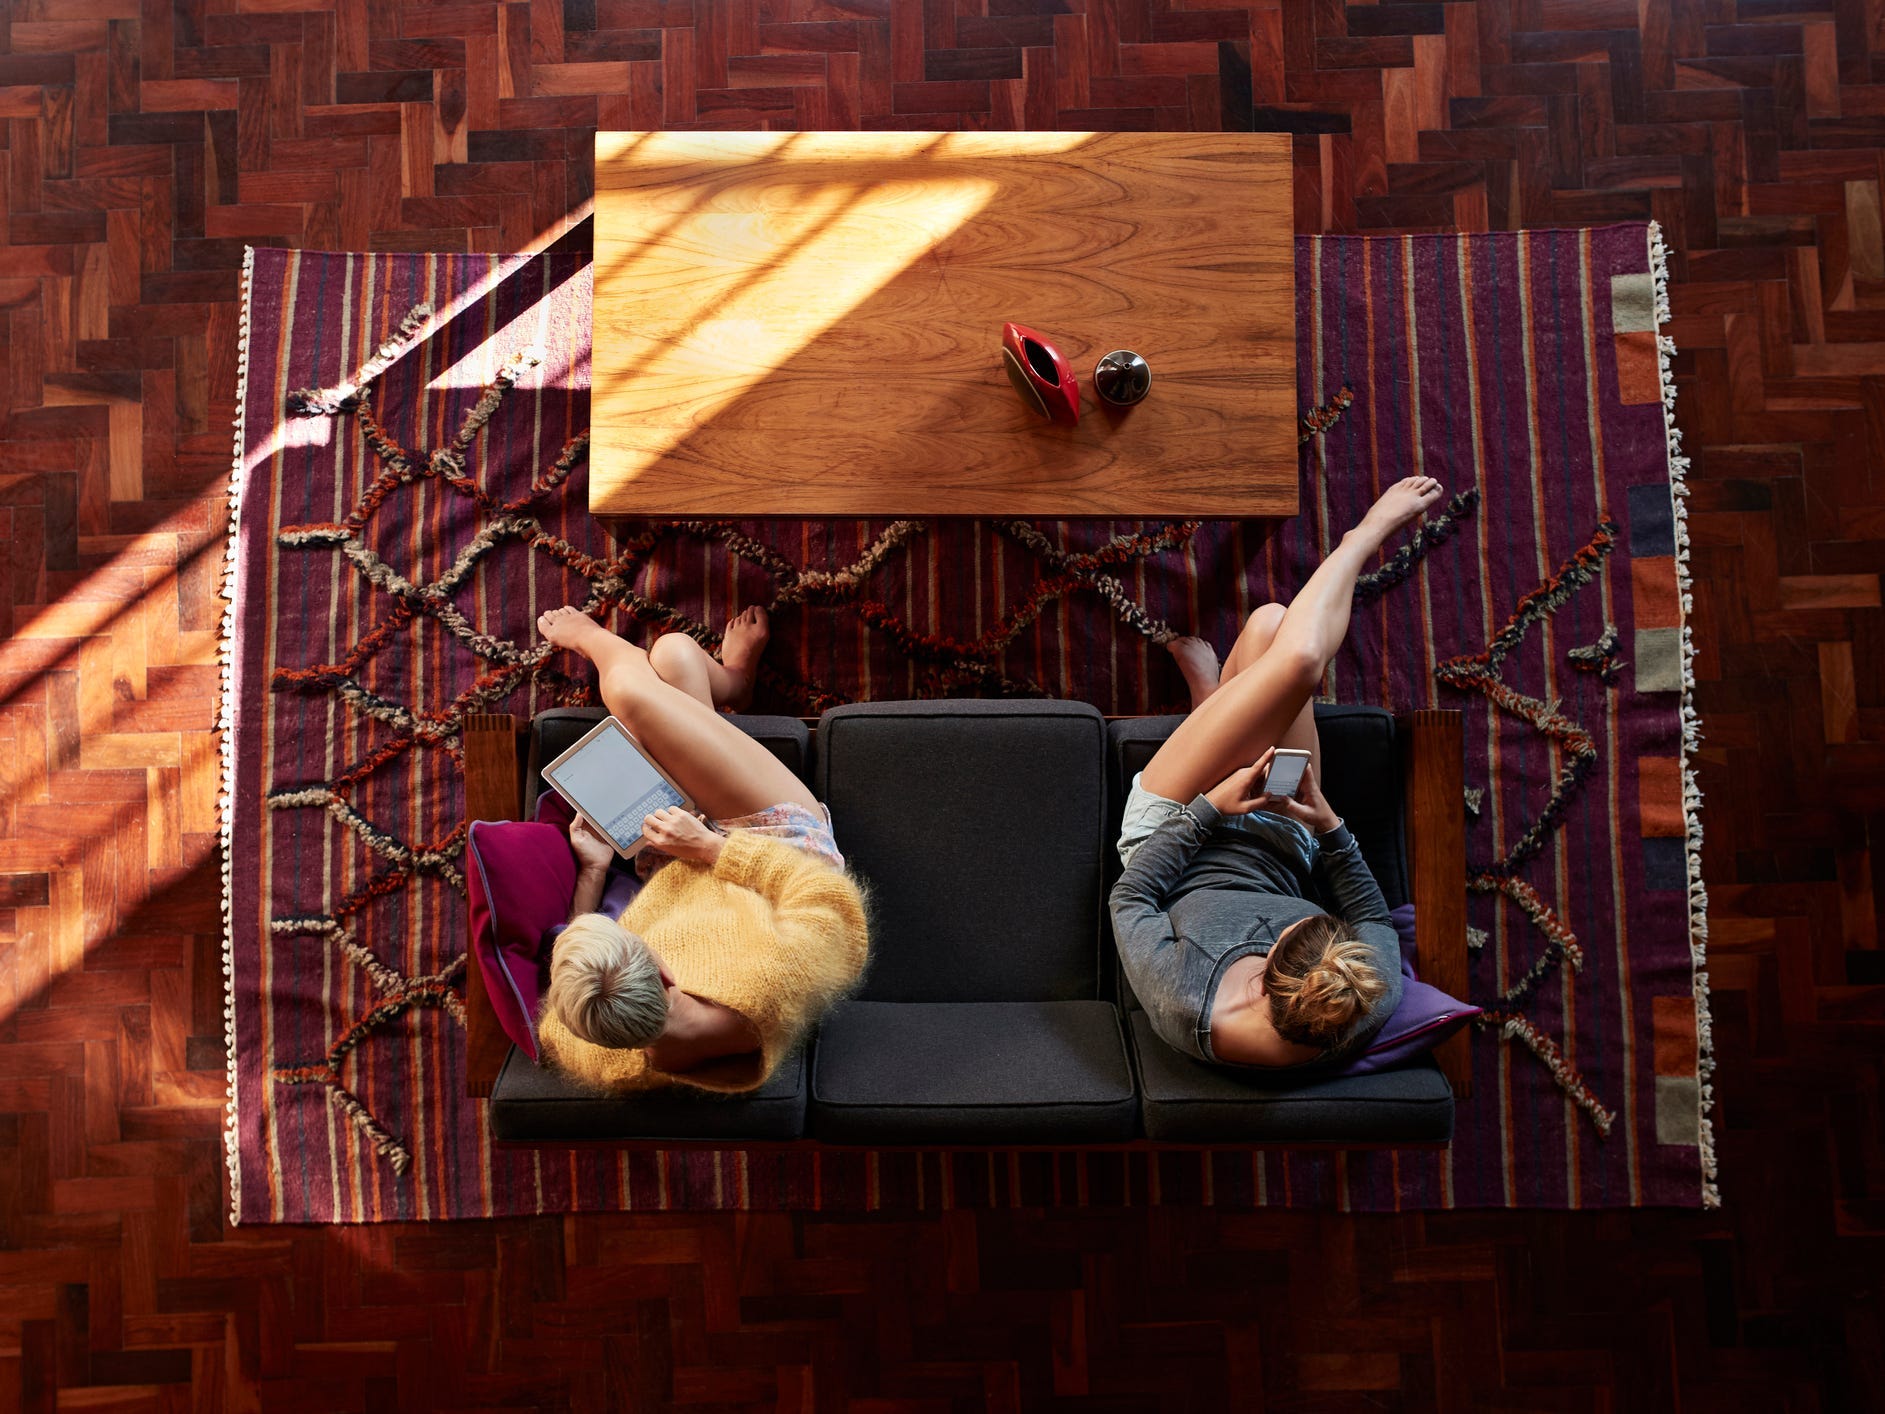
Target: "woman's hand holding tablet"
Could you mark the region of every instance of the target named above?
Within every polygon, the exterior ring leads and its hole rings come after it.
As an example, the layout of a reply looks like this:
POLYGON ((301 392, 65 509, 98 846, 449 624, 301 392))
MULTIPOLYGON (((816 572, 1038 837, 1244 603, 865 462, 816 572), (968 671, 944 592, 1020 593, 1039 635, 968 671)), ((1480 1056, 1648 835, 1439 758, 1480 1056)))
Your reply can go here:
POLYGON ((611 842, 618 854, 629 858, 650 842, 644 831, 648 816, 673 806, 692 811, 695 804, 640 747, 619 720, 609 716, 544 769, 543 775, 582 817, 611 842))

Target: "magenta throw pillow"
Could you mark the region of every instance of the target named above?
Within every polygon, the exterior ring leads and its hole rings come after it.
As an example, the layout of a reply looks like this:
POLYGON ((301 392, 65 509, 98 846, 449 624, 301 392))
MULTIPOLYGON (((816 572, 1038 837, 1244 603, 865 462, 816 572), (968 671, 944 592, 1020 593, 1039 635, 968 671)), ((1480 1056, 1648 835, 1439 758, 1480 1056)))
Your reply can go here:
POLYGON ((547 956, 551 941, 567 921, 576 880, 576 865, 565 830, 547 822, 477 822, 469 826, 467 858, 472 952, 484 978, 487 998, 505 1032, 534 1062, 539 1055, 533 1026, 543 985, 540 959, 547 956))
POLYGON ((1414 977, 1414 910, 1410 904, 1392 910, 1393 922, 1401 941, 1401 958, 1404 987, 1402 998, 1393 1015, 1365 1050, 1346 1065, 1332 1068, 1331 1074, 1368 1074, 1401 1065, 1427 1052, 1482 1013, 1482 1008, 1455 998, 1414 977))

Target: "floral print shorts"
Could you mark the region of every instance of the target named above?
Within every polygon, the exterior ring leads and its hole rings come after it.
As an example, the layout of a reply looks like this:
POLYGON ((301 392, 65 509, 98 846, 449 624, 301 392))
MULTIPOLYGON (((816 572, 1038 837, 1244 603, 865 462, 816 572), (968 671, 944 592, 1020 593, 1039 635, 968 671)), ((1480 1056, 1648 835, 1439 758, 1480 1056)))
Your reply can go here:
MULTIPOLYGON (((798 803, 786 802, 747 815, 715 820, 715 825, 723 831, 743 830, 784 841, 840 871, 845 867, 845 861, 836 844, 828 810, 822 803, 814 810, 798 803)), ((636 873, 644 880, 672 857, 650 846, 635 856, 636 873)))

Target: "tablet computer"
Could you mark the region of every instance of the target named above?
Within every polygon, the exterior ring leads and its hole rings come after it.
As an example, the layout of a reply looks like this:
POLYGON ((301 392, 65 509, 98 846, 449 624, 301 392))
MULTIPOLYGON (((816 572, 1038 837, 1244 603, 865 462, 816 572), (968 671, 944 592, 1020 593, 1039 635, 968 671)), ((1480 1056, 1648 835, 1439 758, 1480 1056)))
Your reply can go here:
POLYGON ((642 824, 647 815, 672 805, 694 810, 694 803, 641 748, 622 724, 612 716, 605 719, 543 769, 544 776, 569 805, 612 842, 619 855, 630 858, 646 845, 642 824))

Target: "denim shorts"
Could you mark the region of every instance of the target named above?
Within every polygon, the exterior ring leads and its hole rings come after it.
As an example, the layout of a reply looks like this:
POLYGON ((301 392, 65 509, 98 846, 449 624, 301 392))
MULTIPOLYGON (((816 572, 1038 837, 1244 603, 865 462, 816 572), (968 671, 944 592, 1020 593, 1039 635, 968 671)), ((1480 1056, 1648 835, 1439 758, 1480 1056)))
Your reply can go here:
MULTIPOLYGON (((1305 877, 1313 866, 1318 846, 1313 834, 1305 825, 1284 815, 1261 810, 1242 815, 1223 815, 1221 825, 1261 840, 1270 848, 1300 866, 1305 877)), ((1160 825, 1184 808, 1184 804, 1150 792, 1141 785, 1142 772, 1134 775, 1124 810, 1117 848, 1123 865, 1129 865, 1134 852, 1160 825)))

